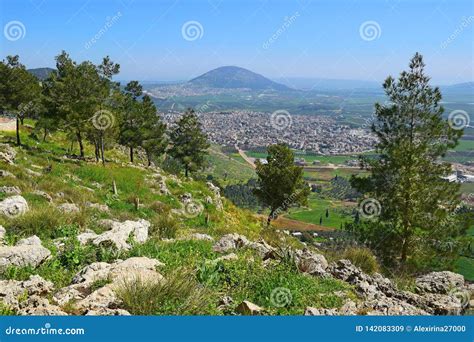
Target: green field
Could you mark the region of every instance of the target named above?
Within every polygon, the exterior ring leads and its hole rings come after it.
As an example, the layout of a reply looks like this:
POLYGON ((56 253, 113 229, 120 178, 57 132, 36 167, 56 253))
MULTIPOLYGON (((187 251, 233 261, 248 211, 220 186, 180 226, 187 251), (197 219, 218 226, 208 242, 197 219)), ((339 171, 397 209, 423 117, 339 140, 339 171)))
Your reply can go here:
MULTIPOLYGON (((349 160, 357 159, 357 155, 324 155, 310 154, 299 151, 294 151, 295 158, 304 158, 307 163, 309 164, 318 159, 321 163, 317 165, 338 164, 342 164, 349 160)), ((265 152, 255 151, 247 151, 246 153, 249 157, 254 158, 266 158, 267 154, 265 152)))
POLYGON ((291 210, 287 216, 288 218, 318 225, 320 224, 320 218, 322 217, 322 225, 327 227, 340 228, 341 224, 342 224, 353 219, 349 214, 350 210, 346 204, 340 201, 330 200, 321 198, 316 194, 311 194, 308 201, 308 209, 299 209, 291 210), (326 219, 326 209, 329 209, 329 215, 326 219))
POLYGON ((216 145, 212 145, 209 150, 208 163, 209 167, 204 170, 205 175, 209 174, 218 179, 220 183, 224 185, 233 183, 244 182, 251 178, 255 178, 255 171, 238 155, 232 154, 228 155, 222 152, 221 146, 216 145))

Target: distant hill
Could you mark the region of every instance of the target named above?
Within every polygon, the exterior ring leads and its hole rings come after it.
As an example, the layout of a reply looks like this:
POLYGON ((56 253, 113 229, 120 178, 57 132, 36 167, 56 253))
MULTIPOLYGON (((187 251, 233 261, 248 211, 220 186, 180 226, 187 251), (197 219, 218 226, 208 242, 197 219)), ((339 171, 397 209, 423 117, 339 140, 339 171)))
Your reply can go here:
POLYGON ((49 77, 50 73, 55 71, 55 69, 44 67, 45 68, 40 68, 28 69, 28 71, 39 79, 42 80, 44 80, 49 77))
POLYGON ((465 93, 474 94, 474 82, 467 82, 463 83, 460 83, 447 86, 441 86, 441 90, 444 92, 450 92, 465 93))
POLYGON ((246 69, 234 66, 224 66, 210 71, 200 76, 193 79, 186 83, 187 86, 213 88, 247 88, 253 90, 275 90, 284 91, 291 90, 289 87, 273 81, 261 75, 246 69))

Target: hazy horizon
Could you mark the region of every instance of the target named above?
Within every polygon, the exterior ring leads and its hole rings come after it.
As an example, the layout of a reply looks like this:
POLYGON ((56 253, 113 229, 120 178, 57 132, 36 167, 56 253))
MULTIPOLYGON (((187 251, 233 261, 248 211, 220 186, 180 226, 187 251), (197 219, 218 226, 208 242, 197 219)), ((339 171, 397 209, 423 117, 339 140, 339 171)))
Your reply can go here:
POLYGON ((473 38, 474 14, 473 3, 467 0, 449 1, 433 0, 416 3, 396 0, 334 3, 329 1, 309 1, 287 2, 247 1, 236 3, 227 3, 208 1, 163 1, 158 3, 144 0, 111 0, 96 2, 84 0, 61 1, 7 0, 1 2, 0 20, 5 32, 0 47, 3 56, 17 53, 28 68, 54 67, 54 57, 65 49, 76 61, 89 60, 97 64, 105 54, 121 65, 121 72, 117 79, 166 82, 190 79, 220 66, 233 65, 245 68, 271 79, 296 78, 374 81, 380 83, 389 75, 398 75, 399 70, 405 69, 410 58, 417 52, 422 53, 427 64, 427 71, 435 84, 453 84, 474 81, 473 38), (6 36, 12 26, 19 26, 21 36, 6 36))

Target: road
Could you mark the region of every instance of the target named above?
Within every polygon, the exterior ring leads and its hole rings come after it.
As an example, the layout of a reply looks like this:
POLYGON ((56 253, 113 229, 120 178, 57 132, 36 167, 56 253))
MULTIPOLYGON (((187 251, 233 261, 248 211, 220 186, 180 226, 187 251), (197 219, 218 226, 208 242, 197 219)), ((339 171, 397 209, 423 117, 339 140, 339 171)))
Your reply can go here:
POLYGON ((241 150, 236 144, 235 147, 241 157, 254 169, 256 168, 255 164, 252 159, 245 154, 245 151, 241 150))

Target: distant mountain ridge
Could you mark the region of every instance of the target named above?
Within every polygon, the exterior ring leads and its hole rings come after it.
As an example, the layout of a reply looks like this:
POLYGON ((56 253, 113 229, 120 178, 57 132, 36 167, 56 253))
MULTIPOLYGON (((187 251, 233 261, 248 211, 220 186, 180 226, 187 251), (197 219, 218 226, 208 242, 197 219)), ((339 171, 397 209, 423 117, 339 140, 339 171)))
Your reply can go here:
POLYGON ((224 66, 212 70, 201 75, 189 81, 184 85, 194 87, 219 88, 245 88, 253 90, 270 90, 287 91, 292 89, 279 83, 273 81, 261 75, 240 67, 234 66, 224 66))
POLYGON ((55 69, 47 67, 43 67, 45 68, 40 68, 28 69, 27 71, 29 72, 38 78, 38 79, 43 80, 47 79, 51 73, 55 71, 55 69))

